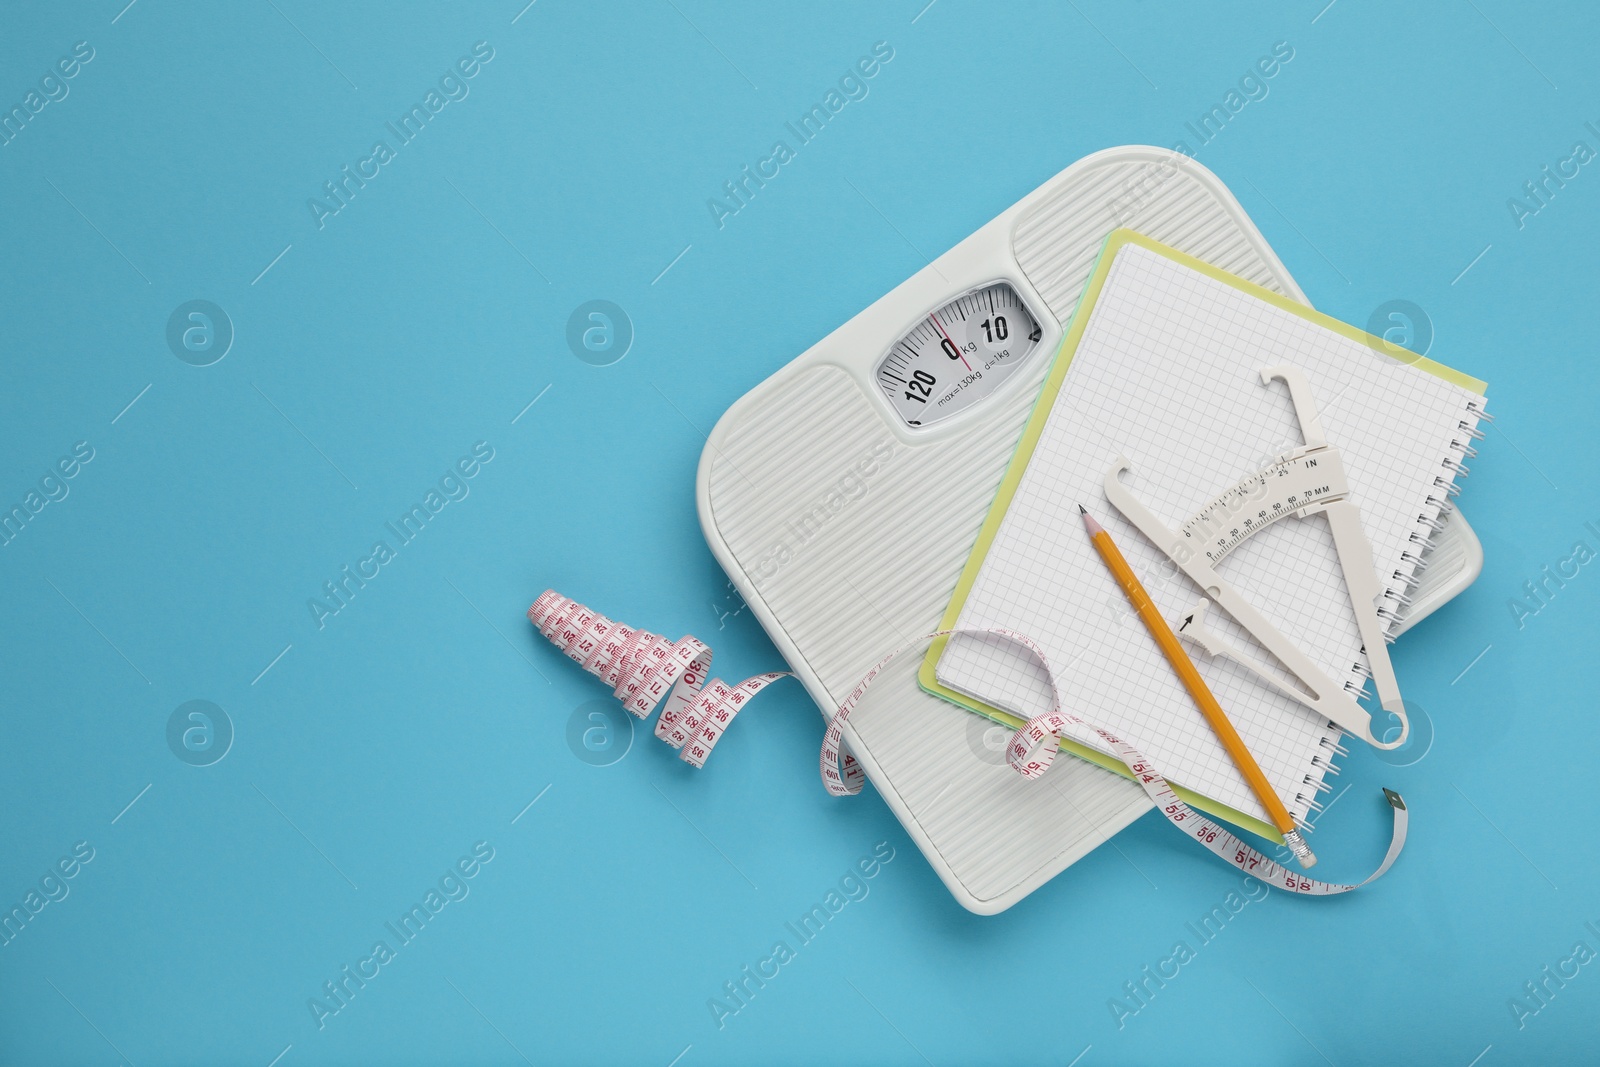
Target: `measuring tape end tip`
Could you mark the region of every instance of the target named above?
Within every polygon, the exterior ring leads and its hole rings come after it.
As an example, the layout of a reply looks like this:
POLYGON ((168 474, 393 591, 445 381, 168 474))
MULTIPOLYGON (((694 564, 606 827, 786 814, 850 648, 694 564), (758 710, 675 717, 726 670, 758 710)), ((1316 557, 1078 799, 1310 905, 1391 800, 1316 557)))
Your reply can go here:
POLYGON ((552 606, 565 598, 554 589, 547 589, 531 604, 527 611, 527 616, 529 620, 537 624, 548 615, 552 606))

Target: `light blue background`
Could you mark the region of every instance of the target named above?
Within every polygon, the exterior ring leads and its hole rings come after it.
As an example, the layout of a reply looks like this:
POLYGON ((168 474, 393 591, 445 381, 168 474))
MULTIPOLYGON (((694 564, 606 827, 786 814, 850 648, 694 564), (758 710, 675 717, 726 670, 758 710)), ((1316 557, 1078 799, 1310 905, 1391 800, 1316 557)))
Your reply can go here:
POLYGON ((0 50, 0 103, 9 109, 80 39, 96 56, 0 155, 6 238, 0 242, 0 501, 9 509, 79 439, 96 457, 0 556, 4 773, 0 777, 0 902, 9 909, 79 839, 96 856, 0 955, 0 1060, 10 1063, 642 1063, 1133 1063, 1592 1062, 1600 964, 1589 964, 1520 1029, 1507 1002, 1600 924, 1593 812, 1598 564, 1590 564, 1520 629, 1508 602, 1597 528, 1595 327, 1600 171, 1591 163, 1519 230, 1505 202, 1600 124, 1596 10, 1475 0, 1404 11, 1359 0, 1213 5, 924 1, 781 6, 695 1, 418 4, 91 2, 10 9, 0 50), (1413 843, 1385 881, 1346 899, 1253 902, 1119 1030, 1108 1004, 1240 881, 1151 815, 1000 918, 961 912, 877 796, 831 802, 816 781, 817 712, 791 682, 763 697, 698 774, 646 734, 612 767, 587 766, 565 744, 569 714, 604 691, 535 635, 522 612, 549 585, 637 626, 707 639, 730 679, 783 665, 704 547, 692 491, 703 435, 734 400, 862 307, 1075 159, 1118 143, 1175 144, 1279 40, 1296 55, 1198 157, 1227 181, 1318 307, 1359 325, 1391 298, 1426 309, 1436 358, 1489 381, 1496 422, 1461 500, 1488 553, 1478 584, 1394 648, 1405 691, 1437 724, 1433 750, 1403 769, 1354 752, 1316 841, 1326 876, 1356 876, 1377 860, 1386 823, 1377 785, 1400 788, 1413 806, 1413 843), (496 850, 469 888, 319 1031, 306 1004, 480 839, 496 850), (469 89, 319 231, 306 204, 481 39, 495 50, 469 89), (705 204, 880 40, 895 56, 811 145, 721 230, 705 204), (321 631, 305 603, 480 440, 495 459, 321 631), (881 840, 896 859, 720 1031, 706 1004, 881 840), (202 369, 178 361, 164 340, 169 313, 196 297, 222 305, 237 333, 227 358, 202 369), (625 360, 597 369, 567 350, 566 317, 590 298, 624 306, 638 334, 625 360), (167 716, 196 697, 222 705, 237 733, 223 761, 195 769, 167 750, 167 716))

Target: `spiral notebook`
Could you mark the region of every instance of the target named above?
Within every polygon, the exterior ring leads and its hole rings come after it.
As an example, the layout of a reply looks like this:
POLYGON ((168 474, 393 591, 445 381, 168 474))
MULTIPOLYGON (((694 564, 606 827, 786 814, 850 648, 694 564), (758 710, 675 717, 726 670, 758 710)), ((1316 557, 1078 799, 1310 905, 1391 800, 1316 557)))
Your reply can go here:
MULTIPOLYGON (((1483 413, 1484 383, 1411 353, 1400 353, 1377 338, 1130 231, 1118 230, 1107 243, 945 618, 945 627, 1009 629, 1030 635, 1052 662, 1068 709, 1125 737, 1200 806, 1239 825, 1272 836, 1264 811, 1124 598, 1081 529, 1076 506, 1082 502, 1105 525, 1167 619, 1180 621, 1201 593, 1105 500, 1103 475, 1119 453, 1133 460, 1124 482, 1174 529, 1217 494, 1303 442, 1283 384, 1262 385, 1260 367, 1288 363, 1308 376, 1327 439, 1340 449, 1379 574, 1389 576, 1380 614, 1390 625, 1418 571, 1418 559, 1449 500, 1483 413)), ((1313 516, 1280 522, 1234 551, 1219 568, 1223 576, 1333 677, 1355 693, 1366 682, 1365 654, 1327 520, 1313 516)), ((1341 748, 1339 729, 1226 660, 1195 653, 1198 667, 1295 818, 1304 824, 1341 748)), ((997 638, 959 635, 935 642, 922 669, 923 688, 1012 726, 1050 709, 1049 689, 1040 665, 1017 646, 997 638)), ((1269 658, 1242 629, 1223 616, 1215 624, 1258 658, 1269 658)), ((1069 742, 1063 746, 1116 770, 1111 757, 1069 742)))

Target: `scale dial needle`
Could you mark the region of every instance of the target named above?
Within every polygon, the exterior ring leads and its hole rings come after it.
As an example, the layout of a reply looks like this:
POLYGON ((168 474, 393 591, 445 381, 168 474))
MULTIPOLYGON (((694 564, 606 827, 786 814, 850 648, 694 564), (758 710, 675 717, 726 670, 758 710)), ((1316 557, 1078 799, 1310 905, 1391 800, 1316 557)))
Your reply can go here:
POLYGON ((936 314, 930 314, 929 318, 944 337, 946 341, 950 343, 965 366, 970 372, 971 368, 964 355, 937 318, 936 314))

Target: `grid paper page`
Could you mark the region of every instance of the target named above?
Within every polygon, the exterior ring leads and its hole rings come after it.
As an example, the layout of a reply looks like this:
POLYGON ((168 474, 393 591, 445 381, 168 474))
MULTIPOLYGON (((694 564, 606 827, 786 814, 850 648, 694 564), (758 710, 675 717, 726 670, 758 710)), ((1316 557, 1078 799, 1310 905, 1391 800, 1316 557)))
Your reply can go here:
MULTIPOLYGON (((1031 459, 959 615, 960 628, 1010 628, 1038 642, 1055 668, 1068 709, 1127 738, 1170 779, 1250 815, 1268 817, 1092 547, 1076 510, 1080 501, 1106 527, 1168 621, 1180 620, 1194 608, 1201 591, 1112 507, 1103 492, 1103 476, 1120 452, 1133 463, 1123 481, 1172 530, 1219 493, 1304 441, 1284 384, 1261 385, 1261 367, 1295 365, 1307 375, 1327 440, 1340 449, 1380 576, 1398 589, 1414 568, 1401 554, 1418 550, 1411 538, 1439 513, 1436 478, 1452 476, 1444 461, 1461 458, 1462 423, 1477 426, 1476 394, 1135 244, 1119 249, 1031 459)), ((1283 519, 1237 548, 1217 570, 1336 681, 1362 682, 1365 656, 1327 519, 1283 519)), ((1302 820, 1331 754, 1321 743, 1339 730, 1234 664, 1193 650, 1197 666, 1291 812, 1302 820)), ((951 639, 936 669, 940 683, 1027 718, 1050 710, 1044 671, 1020 648, 996 638, 959 634, 951 639)), ((1218 608, 1212 608, 1211 625, 1261 662, 1271 657, 1218 608)))

